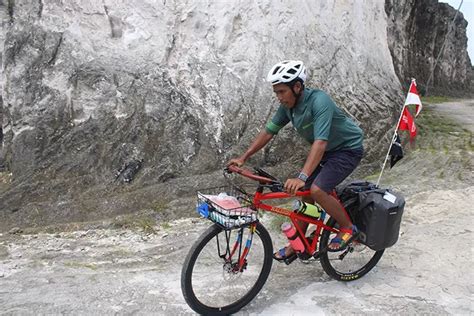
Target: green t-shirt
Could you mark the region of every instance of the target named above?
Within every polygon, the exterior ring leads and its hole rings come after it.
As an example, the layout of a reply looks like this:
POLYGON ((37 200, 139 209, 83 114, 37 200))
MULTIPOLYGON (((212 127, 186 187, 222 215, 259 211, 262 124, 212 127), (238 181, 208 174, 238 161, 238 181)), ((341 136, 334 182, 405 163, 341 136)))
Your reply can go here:
POLYGON ((311 144, 316 140, 323 140, 327 141, 326 151, 333 151, 345 149, 354 149, 362 147, 363 139, 363 131, 348 117, 344 113, 325 92, 321 90, 305 88, 303 97, 294 108, 289 109, 281 104, 270 122, 266 126, 267 132, 275 135, 287 124, 291 122, 297 132, 311 144))

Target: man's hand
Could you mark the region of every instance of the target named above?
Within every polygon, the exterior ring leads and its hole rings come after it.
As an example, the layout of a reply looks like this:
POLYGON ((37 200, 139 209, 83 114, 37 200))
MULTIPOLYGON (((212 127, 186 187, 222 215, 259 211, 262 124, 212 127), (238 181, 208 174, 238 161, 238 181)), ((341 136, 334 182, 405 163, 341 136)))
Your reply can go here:
POLYGON ((288 179, 285 183, 284 188, 287 192, 293 195, 301 188, 304 187, 305 183, 305 182, 297 178, 291 178, 293 179, 288 179))
POLYGON ((244 165, 245 161, 242 157, 238 157, 240 158, 235 158, 230 160, 227 164, 227 166, 236 165, 238 167, 242 167, 240 166, 244 165))

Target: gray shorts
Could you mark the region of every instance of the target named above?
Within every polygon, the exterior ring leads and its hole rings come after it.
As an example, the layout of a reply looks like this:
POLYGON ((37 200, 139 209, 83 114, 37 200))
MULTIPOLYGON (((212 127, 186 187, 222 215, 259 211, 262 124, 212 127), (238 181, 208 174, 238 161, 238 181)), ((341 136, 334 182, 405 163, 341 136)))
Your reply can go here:
POLYGON ((310 175, 305 184, 305 189, 309 189, 314 184, 327 193, 329 193, 340 183, 352 173, 352 172, 357 166, 361 160, 363 155, 363 147, 355 149, 348 149, 331 152, 326 152, 323 156, 320 164, 311 175, 310 175))

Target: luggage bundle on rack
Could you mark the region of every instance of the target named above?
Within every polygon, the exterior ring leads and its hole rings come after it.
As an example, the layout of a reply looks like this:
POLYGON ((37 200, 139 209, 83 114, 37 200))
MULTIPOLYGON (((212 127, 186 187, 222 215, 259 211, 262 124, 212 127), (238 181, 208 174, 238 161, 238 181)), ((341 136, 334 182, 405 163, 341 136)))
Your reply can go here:
POLYGON ((360 240, 369 247, 374 250, 381 250, 393 246, 398 240, 401 221, 405 205, 405 201, 402 195, 391 190, 378 188, 375 184, 365 181, 354 181, 337 188, 337 193, 341 201, 351 217, 352 221, 359 229, 362 232, 360 240))
POLYGON ((248 197, 232 187, 218 187, 216 188, 212 188, 200 190, 197 194, 198 199, 197 206, 197 212, 202 216, 216 223, 226 229, 237 228, 257 221, 257 213, 248 197))

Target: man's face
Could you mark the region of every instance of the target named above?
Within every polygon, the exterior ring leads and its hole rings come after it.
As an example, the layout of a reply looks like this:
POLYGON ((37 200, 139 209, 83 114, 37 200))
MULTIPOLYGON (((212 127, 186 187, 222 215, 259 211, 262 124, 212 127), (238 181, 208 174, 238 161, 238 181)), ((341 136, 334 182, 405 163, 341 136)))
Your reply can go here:
MULTIPOLYGON (((296 98, 293 92, 289 86, 283 83, 278 83, 280 84, 273 85, 273 90, 280 103, 284 105, 286 107, 290 109, 294 107, 296 102, 296 98)), ((296 93, 298 93, 301 87, 299 83, 297 83, 294 87, 296 93)))

